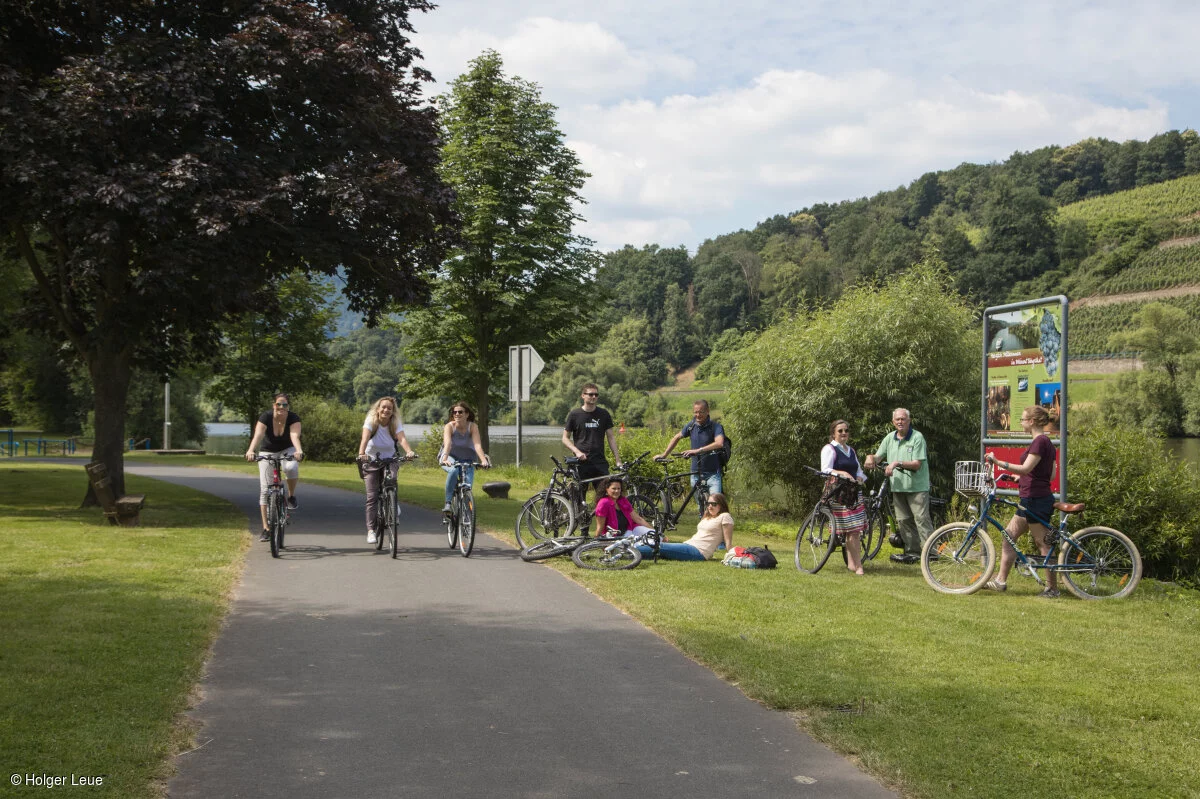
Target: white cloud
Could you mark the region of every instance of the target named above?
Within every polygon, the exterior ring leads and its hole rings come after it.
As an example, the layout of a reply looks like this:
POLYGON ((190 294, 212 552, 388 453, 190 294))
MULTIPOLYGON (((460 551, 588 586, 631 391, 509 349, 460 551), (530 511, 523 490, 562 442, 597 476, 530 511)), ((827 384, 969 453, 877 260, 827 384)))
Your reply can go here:
POLYGON ((542 17, 522 19, 509 35, 500 36, 471 27, 462 29, 447 36, 436 34, 421 37, 419 42, 426 56, 426 65, 444 86, 466 70, 468 62, 487 49, 494 49, 501 55, 508 73, 539 84, 551 100, 557 102, 569 101, 576 97, 599 101, 609 100, 629 94, 654 81, 686 79, 694 73, 695 65, 690 59, 665 52, 634 52, 610 32, 594 22, 574 22, 542 17))
POLYGON ((585 167, 594 175, 585 189, 594 237, 603 248, 663 240, 630 238, 634 232, 654 233, 669 222, 749 208, 753 213, 707 236, 752 224, 767 215, 792 211, 816 201, 834 201, 875 193, 913 180, 925 171, 949 169, 966 160, 984 162, 1003 159, 1013 152, 1098 135, 1118 140, 1147 137, 1167 127, 1167 108, 1159 102, 1135 109, 1106 105, 1082 97, 1048 93, 977 91, 945 79, 930 85, 877 70, 832 75, 774 70, 763 74, 750 85, 705 96, 680 95, 657 102, 638 101, 565 109, 562 124, 585 167), (608 218, 645 220, 645 225, 606 224, 608 218))

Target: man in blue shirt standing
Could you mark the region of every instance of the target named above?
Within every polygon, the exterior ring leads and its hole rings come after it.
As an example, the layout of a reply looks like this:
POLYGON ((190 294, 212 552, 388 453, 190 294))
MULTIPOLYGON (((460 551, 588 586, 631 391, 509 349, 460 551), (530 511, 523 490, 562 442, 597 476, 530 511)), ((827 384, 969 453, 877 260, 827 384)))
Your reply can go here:
MULTIPOLYGON (((691 448, 681 454, 692 457, 692 486, 703 480, 707 484, 709 493, 723 493, 721 452, 725 445, 725 434, 721 423, 711 419, 709 405, 706 400, 697 400, 693 405, 693 420, 671 439, 667 447, 659 457, 665 459, 684 436, 689 436, 691 448)), ((699 513, 704 514, 705 509, 702 505, 699 513)))

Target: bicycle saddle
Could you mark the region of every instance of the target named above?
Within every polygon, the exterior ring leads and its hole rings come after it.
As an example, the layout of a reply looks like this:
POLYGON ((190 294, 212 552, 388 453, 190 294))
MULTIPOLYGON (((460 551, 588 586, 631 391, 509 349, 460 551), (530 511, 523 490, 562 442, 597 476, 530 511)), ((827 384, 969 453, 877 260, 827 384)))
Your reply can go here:
POLYGON ((1067 503, 1059 501, 1054 503, 1053 507, 1062 512, 1067 513, 1077 513, 1082 512, 1085 508, 1086 503, 1067 503))

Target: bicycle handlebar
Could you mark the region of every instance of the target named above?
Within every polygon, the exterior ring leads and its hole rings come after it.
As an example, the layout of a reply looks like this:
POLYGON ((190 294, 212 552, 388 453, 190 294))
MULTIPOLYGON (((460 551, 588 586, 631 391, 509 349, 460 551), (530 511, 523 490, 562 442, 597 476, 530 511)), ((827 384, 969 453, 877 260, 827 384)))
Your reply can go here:
POLYGON ((300 460, 291 455, 285 455, 277 453, 269 453, 267 454, 259 454, 255 456, 254 461, 291 461, 300 460))

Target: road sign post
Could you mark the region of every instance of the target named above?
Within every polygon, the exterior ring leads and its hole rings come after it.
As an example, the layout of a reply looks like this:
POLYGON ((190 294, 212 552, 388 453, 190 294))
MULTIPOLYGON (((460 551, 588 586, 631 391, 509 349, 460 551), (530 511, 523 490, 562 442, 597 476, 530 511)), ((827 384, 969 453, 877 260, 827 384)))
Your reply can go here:
POLYGON ((530 386, 543 369, 544 361, 531 345, 509 346, 509 400, 515 402, 517 434, 516 441, 516 466, 521 464, 521 402, 530 400, 530 386))

